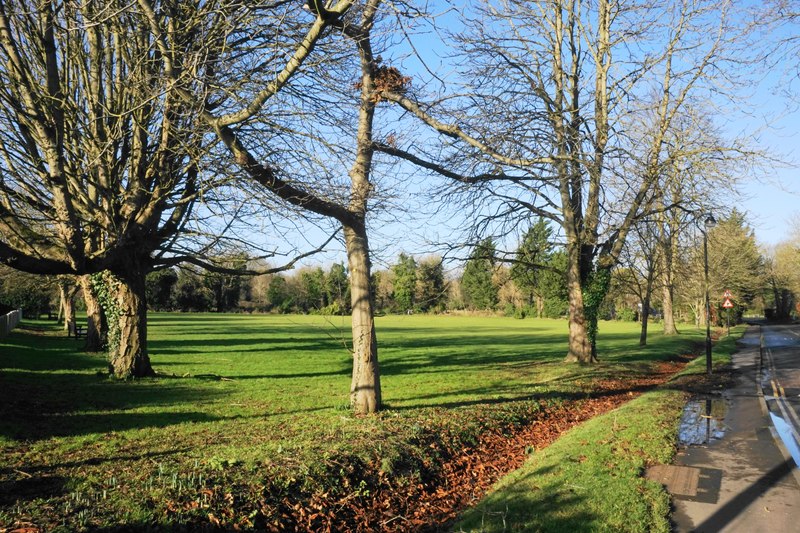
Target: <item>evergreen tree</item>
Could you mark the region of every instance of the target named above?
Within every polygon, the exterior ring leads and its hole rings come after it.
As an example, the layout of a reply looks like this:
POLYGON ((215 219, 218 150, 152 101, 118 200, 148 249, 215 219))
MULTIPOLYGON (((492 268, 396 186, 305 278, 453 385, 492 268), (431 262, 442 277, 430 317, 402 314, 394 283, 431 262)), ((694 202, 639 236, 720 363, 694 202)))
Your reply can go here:
POLYGON ((566 271, 568 264, 568 259, 565 251, 563 249, 552 252, 547 259, 546 264, 547 268, 542 271, 539 277, 539 289, 543 299, 544 304, 543 311, 543 316, 551 318, 557 318, 568 315, 568 292, 566 276, 566 271))
MULTIPOLYGON (((214 301, 214 307, 217 312, 223 312, 233 310, 238 307, 241 293, 243 288, 243 276, 239 274, 223 273, 207 271, 204 276, 204 285, 210 290, 213 295, 214 301)), ((218 259, 216 262, 221 266, 238 271, 244 271, 246 267, 248 259, 245 254, 239 254, 223 259, 218 259)))
POLYGON ((294 301, 290 294, 286 278, 280 275, 275 275, 270 280, 267 291, 267 299, 272 309, 281 311, 282 312, 288 312, 293 304, 294 301))
POLYGON ((178 278, 175 284, 173 292, 173 306, 178 309, 185 312, 206 312, 211 310, 214 305, 214 295, 210 289, 206 287, 200 274, 189 269, 181 269, 178 274, 178 278))
POLYGON ((398 258, 398 262, 391 268, 395 276, 394 285, 394 301, 396 306, 399 311, 403 311, 413 310, 415 306, 415 297, 417 277, 417 264, 413 256, 408 255, 401 253, 398 258))
POLYGON ((349 312, 350 308, 350 290, 348 276, 346 268, 342 263, 334 263, 331 268, 325 279, 325 288, 327 295, 328 304, 337 308, 336 312, 349 312))
POLYGON ((298 304, 303 313, 324 308, 327 304, 327 294, 325 288, 325 274, 322 268, 318 267, 313 269, 308 269, 301 272, 299 277, 300 287, 300 291, 298 304))
POLYGON ((724 290, 731 290, 739 309, 749 306, 756 296, 761 294, 767 285, 764 259, 758 247, 753 230, 746 222, 744 213, 734 209, 730 216, 719 221, 715 227, 708 234, 709 284, 712 305, 719 300, 724 290))
POLYGON ((515 261, 511 267, 511 277, 517 286, 525 295, 529 304, 536 303, 537 316, 542 317, 544 309, 543 277, 550 273, 550 262, 552 255, 552 230, 544 219, 540 218, 526 233, 516 255, 515 261))
POLYGON ((493 277, 495 262, 495 246, 491 238, 486 238, 476 245, 466 264, 461 280, 462 290, 467 308, 478 310, 493 309, 498 301, 498 290, 493 281, 493 277))
POLYGON ((0 264, 0 304, 13 309, 23 308, 23 315, 27 317, 35 317, 51 308, 50 302, 54 299, 55 292, 54 277, 25 273, 0 264))
POLYGON ((173 268, 168 268, 151 272, 146 277, 146 284, 145 288, 148 307, 152 310, 159 311, 166 311, 172 309, 173 297, 173 291, 178 279, 178 275, 173 268))
POLYGON ((445 282, 443 265, 441 257, 432 257, 420 261, 417 268, 416 293, 416 299, 417 305, 421 311, 425 312, 434 310, 437 311, 442 309, 447 296, 447 287, 445 282))

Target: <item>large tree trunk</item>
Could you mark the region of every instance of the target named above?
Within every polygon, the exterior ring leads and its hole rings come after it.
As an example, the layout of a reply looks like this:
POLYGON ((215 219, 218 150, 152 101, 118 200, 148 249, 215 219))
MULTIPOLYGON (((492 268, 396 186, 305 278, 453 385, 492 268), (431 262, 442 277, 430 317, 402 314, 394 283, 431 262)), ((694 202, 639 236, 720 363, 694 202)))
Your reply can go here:
POLYGON ((586 327, 591 349, 591 358, 589 362, 593 363, 598 361, 596 344, 599 327, 599 311, 601 305, 609 291, 611 276, 611 268, 602 267, 590 272, 585 278, 583 284, 583 297, 584 315, 586 319, 586 327))
POLYGON ((87 316, 87 330, 85 347, 84 349, 89 352, 99 352, 103 350, 107 343, 108 325, 102 307, 92 285, 91 275, 84 275, 79 278, 79 283, 81 287, 85 303, 87 316))
MULTIPOLYGON (((370 39, 360 38, 355 40, 359 51, 361 70, 361 94, 355 159, 350 172, 351 182, 351 194, 348 210, 351 215, 342 220, 345 237, 351 282, 353 354, 354 360, 350 396, 354 412, 358 414, 369 414, 377 412, 381 406, 381 390, 376 331, 374 321, 373 296, 370 277, 370 262, 366 223, 369 199, 373 188, 370 179, 374 151, 373 142, 373 122, 376 101, 373 70, 376 63, 373 59, 370 39)), ((380 1, 370 0, 366 4, 361 20, 361 28, 364 36, 368 36, 380 1)))
POLYGON ((585 311, 579 262, 577 258, 570 257, 567 273, 569 312, 569 351, 564 362, 592 363, 593 359, 592 354, 592 347, 589 335, 589 327, 585 311))
POLYGON ((110 371, 118 378, 135 378, 155 375, 147 351, 147 324, 145 286, 145 271, 132 265, 128 271, 114 278, 112 302, 115 308, 114 313, 118 317, 115 324, 110 324, 109 343, 110 347, 110 371))
POLYGON ((369 414, 379 410, 381 403, 381 393, 376 331, 375 332, 373 302, 370 284, 370 263, 367 236, 365 227, 361 225, 357 227, 345 226, 344 229, 351 283, 353 355, 353 369, 350 396, 354 411, 359 414, 369 414))

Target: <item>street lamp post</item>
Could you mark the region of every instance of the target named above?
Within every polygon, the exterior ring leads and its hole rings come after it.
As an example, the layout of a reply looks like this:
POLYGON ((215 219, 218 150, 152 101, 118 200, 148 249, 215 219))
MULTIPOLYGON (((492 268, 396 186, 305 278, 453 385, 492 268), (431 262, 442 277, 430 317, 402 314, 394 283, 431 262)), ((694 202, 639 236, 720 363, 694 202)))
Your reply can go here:
POLYGON ((706 370, 708 375, 712 375, 712 349, 711 336, 710 319, 711 315, 710 310, 709 285, 708 247, 708 231, 716 225, 716 221, 710 213, 703 223, 704 229, 701 230, 703 234, 704 268, 705 302, 706 336, 705 342, 706 362, 706 370))

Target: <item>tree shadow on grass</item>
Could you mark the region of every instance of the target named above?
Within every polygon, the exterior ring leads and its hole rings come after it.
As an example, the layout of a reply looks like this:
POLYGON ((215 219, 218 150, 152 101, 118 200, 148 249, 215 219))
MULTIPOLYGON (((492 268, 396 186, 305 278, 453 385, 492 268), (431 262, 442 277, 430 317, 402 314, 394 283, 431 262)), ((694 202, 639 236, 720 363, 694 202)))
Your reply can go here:
POLYGON ((457 367, 553 361, 564 355, 560 350, 556 352, 557 342, 564 339, 557 336, 540 338, 537 343, 533 336, 519 335, 502 339, 489 335, 467 335, 463 336, 438 336, 434 338, 410 338, 399 341, 395 340, 381 343, 382 352, 390 354, 381 360, 381 372, 385 375, 398 375, 410 373, 445 371, 449 368, 457 367))
POLYGON ((94 433, 167 426, 189 422, 208 422, 223 418, 196 411, 171 412, 170 407, 209 401, 224 395, 224 391, 215 390, 196 380, 189 384, 164 385, 156 380, 132 382, 120 382, 94 374, 65 372, 51 373, 13 370, 0 373, 0 435, 15 439, 42 439, 57 436, 73 436, 94 433), (124 412, 143 407, 154 408, 155 412, 124 412))
POLYGON ((40 498, 44 499, 57 497, 69 493, 69 479, 55 473, 66 468, 81 468, 109 463, 130 463, 146 459, 153 460, 186 453, 191 449, 183 447, 166 451, 102 457, 93 457, 78 461, 66 461, 50 464, 28 465, 18 468, 0 468, 0 507, 9 506, 21 500, 25 501, 40 498))
POLYGON ((48 475, 57 470, 67 468, 79 468, 89 466, 94 466, 116 462, 129 463, 146 459, 152 460, 159 459, 186 453, 192 450, 191 448, 185 447, 171 449, 167 451, 152 451, 139 454, 133 454, 99 457, 91 457, 83 460, 73 461, 65 461, 49 464, 29 465, 19 468, 0 468, 0 476, 8 476, 13 473, 48 475))
POLYGON ((546 401, 563 402, 603 398, 622 394, 635 395, 654 389, 655 385, 633 385, 619 389, 586 391, 567 389, 551 388, 543 392, 532 393, 530 386, 523 384, 517 387, 508 387, 504 390, 492 385, 479 388, 454 390, 449 392, 421 395, 403 398, 394 398, 387 404, 389 409, 395 411, 412 411, 420 409, 433 408, 447 409, 508 404, 524 401, 546 401), (446 399, 465 395, 471 396, 471 399, 446 399), (397 405, 401 402, 414 402, 414 405, 397 405))
POLYGON ((5 507, 10 506, 20 501, 27 501, 37 499, 48 499, 58 497, 67 493, 68 478, 57 475, 36 475, 14 480, 8 480, 0 482, 0 507, 5 507))
POLYGON ((3 340, 0 350, 0 372, 7 369, 14 369, 36 371, 70 370, 74 371, 91 370, 101 370, 107 367, 107 360, 105 355, 81 352, 83 344, 74 340, 63 337, 33 335, 19 331, 14 331, 11 336, 3 340), (35 343, 30 342, 31 337, 35 339, 35 343))
POLYGON ((348 367, 337 370, 333 370, 325 372, 309 372, 287 373, 275 373, 255 375, 227 375, 223 377, 235 380, 277 379, 297 379, 336 376, 346 377, 351 374, 352 369, 348 367))
POLYGON ((77 413, 54 415, 42 415, 19 418, 12 416, 0 424, 0 434, 19 440, 35 440, 56 437, 70 437, 98 433, 120 432, 130 430, 163 428, 179 424, 212 422, 222 420, 232 420, 243 418, 239 415, 222 417, 195 411, 183 412, 133 413, 77 413))
POLYGON ((244 339, 232 338, 230 339, 213 339, 174 341, 155 340, 148 342, 148 349, 153 355, 173 354, 202 354, 209 353, 209 348, 216 347, 224 347, 228 351, 234 353, 262 353, 267 354, 271 352, 295 351, 304 351, 333 350, 342 346, 333 341, 288 341, 284 339, 270 344, 269 340, 259 339, 244 339))
MULTIPOLYGON (((449 335, 445 336, 437 335, 414 337, 408 336, 381 342, 381 351, 391 354, 381 360, 381 374, 390 375, 423 372, 435 372, 438 368, 519 363, 560 363, 567 352, 566 335, 517 334, 499 336, 486 334, 482 329, 480 334, 449 335)), ((602 337, 601 350, 601 362, 620 363, 643 362, 661 358, 664 350, 658 346, 640 348, 629 334, 608 334, 602 337), (603 352, 608 354, 607 360, 603 358, 603 352), (620 347, 624 342, 629 348, 620 347)))

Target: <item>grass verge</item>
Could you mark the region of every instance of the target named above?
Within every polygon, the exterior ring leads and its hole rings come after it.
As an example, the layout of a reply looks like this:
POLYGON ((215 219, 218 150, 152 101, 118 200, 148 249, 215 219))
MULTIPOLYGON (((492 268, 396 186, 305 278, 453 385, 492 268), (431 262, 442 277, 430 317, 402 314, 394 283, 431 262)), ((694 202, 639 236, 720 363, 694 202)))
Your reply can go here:
POLYGON ((462 515, 454 530, 472 532, 535 531, 670 532, 671 526, 669 520, 670 505, 669 496, 661 485, 643 478, 646 466, 671 463, 675 454, 678 424, 687 399, 694 392, 724 389, 730 378, 729 366, 736 340, 745 332, 741 326, 715 345, 713 354, 714 378, 705 375, 705 358, 694 359, 681 373, 664 385, 604 415, 596 417, 566 433, 550 446, 532 456, 524 466, 501 480, 485 498, 462 515))

